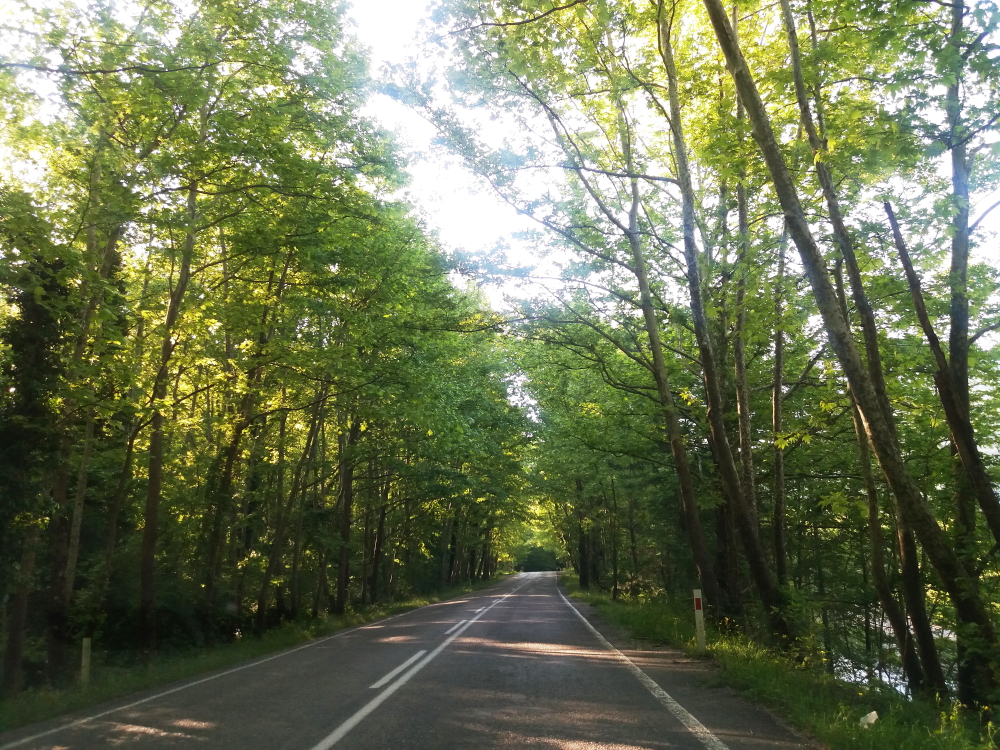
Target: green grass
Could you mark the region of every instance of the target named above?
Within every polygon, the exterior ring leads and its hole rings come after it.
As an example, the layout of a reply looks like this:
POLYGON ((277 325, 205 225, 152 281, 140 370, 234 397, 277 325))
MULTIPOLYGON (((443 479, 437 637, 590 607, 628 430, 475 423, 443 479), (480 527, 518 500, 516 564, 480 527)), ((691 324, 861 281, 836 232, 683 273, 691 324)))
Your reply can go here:
MULTIPOLYGON (((734 688, 753 701, 765 705, 795 727, 817 739, 830 750, 984 750, 998 747, 997 729, 992 724, 982 727, 976 717, 969 717, 949 706, 940 707, 923 702, 909 701, 893 689, 882 686, 868 688, 838 680, 814 666, 796 664, 789 657, 757 645, 742 635, 708 630, 708 654, 720 667, 712 682, 734 688), (857 726, 861 717, 874 710, 878 712, 878 721, 867 730, 857 726)), ((562 580, 573 597, 594 605, 606 619, 626 629, 632 637, 656 644, 666 644, 695 653, 694 619, 689 601, 612 602, 607 594, 578 591, 575 578, 564 574, 562 580)))
POLYGON ((78 685, 58 690, 46 689, 28 690, 15 697, 0 701, 0 731, 6 731, 81 709, 139 691, 194 677, 289 648, 346 628, 407 611, 429 604, 454 598, 498 583, 498 579, 445 589, 431 595, 367 608, 341 616, 330 616, 284 623, 270 630, 261 637, 246 637, 231 643, 191 650, 159 658, 148 667, 94 664, 90 684, 85 688, 78 685))

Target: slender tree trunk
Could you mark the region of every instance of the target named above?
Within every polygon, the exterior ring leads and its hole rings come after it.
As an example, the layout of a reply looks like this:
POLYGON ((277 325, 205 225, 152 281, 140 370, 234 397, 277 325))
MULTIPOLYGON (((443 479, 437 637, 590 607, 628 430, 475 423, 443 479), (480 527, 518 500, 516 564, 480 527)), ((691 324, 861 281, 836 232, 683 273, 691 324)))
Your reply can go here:
POLYGON ((901 586, 905 605, 914 635, 919 656, 927 687, 941 694, 947 693, 947 687, 929 616, 926 607, 926 591, 921 572, 917 545, 912 531, 897 523, 897 543, 899 547, 901 574, 901 586))
POLYGON ((59 685, 68 677, 69 660, 69 613, 65 597, 66 584, 65 579, 69 550, 71 523, 67 513, 69 504, 68 499, 69 486, 71 438, 67 432, 63 437, 60 449, 61 458, 52 490, 52 498, 55 510, 49 523, 48 535, 50 556, 49 563, 50 572, 46 606, 46 644, 47 658, 46 671, 50 684, 59 685))
POLYGON ((635 595, 638 582, 638 573, 639 569, 635 523, 635 504, 633 495, 630 491, 629 496, 628 516, 629 526, 629 548, 631 568, 630 570, 629 595, 635 595))
MULTIPOLYGON (((386 529, 386 516, 387 506, 384 502, 379 510, 372 560, 372 565, 370 589, 370 602, 375 605, 379 598, 380 573, 381 561, 384 544, 386 529)), ((383 500, 388 493, 388 478, 387 481, 387 486, 383 500)))
MULTIPOLYGON (((913 627, 919 661, 922 688, 940 696, 946 696, 948 692, 926 606, 925 593, 919 566, 916 543, 912 531, 899 522, 898 516, 896 522, 902 575, 902 585, 904 602, 913 627)), ((844 316, 848 318, 848 310, 842 275, 842 263, 839 259, 834 269, 838 295, 844 316)), ((860 421, 854 428, 864 430, 862 417, 853 393, 849 390, 853 416, 860 421)), ((859 441, 859 450, 863 460, 869 456, 869 443, 865 439, 863 447, 859 441)), ((873 500, 869 494, 869 506, 873 500)), ((877 508, 877 494, 875 500, 877 508)))
POLYGON ((360 576, 361 586, 360 598, 362 606, 369 604, 370 586, 370 578, 369 555, 373 549, 374 545, 373 531, 371 521, 371 509, 365 508, 363 516, 363 540, 361 550, 361 574, 360 576))
POLYGON ((152 391, 154 410, 151 421, 147 490, 143 516, 143 532, 140 553, 139 641, 140 657, 147 663, 154 657, 157 646, 155 581, 156 567, 156 552, 164 459, 164 418, 162 410, 170 379, 169 364, 177 343, 174 334, 189 281, 197 231, 197 183, 192 183, 187 194, 187 227, 177 279, 169 297, 157 373, 155 377, 152 391))
POLYGON ((611 525, 612 545, 612 599, 616 601, 619 597, 618 544, 618 509, 617 496, 613 476, 610 481, 612 493, 612 521, 611 525))
MULTIPOLYGON (((737 286, 736 301, 737 311, 733 342, 734 376, 737 406, 741 487, 755 522, 758 536, 760 531, 753 463, 751 417, 747 378, 745 344, 747 311, 746 297, 749 268, 750 237, 747 194, 745 184, 745 170, 741 170, 736 190, 738 222, 738 252, 736 266, 737 286)), ((741 101, 737 99, 737 120, 741 122, 746 118, 741 101)), ((733 14, 735 35, 737 11, 734 5, 733 14)))
POLYGON ((757 533, 757 519, 750 502, 744 493, 726 430, 718 375, 702 294, 698 254, 695 238, 694 189, 691 181, 682 129, 677 77, 671 42, 671 22, 666 15, 661 0, 658 23, 660 52, 667 72, 674 157, 681 191, 683 241, 692 316, 699 351, 706 394, 708 422, 721 481, 728 500, 732 504, 737 517, 737 525, 749 567, 769 620, 772 632, 784 645, 795 638, 783 613, 784 603, 757 533))
MULTIPOLYGON (((895 598, 887 579, 884 555, 884 542, 879 511, 879 498, 872 470, 868 445, 860 413, 852 400, 852 411, 859 454, 859 463, 868 503, 868 532, 872 577, 877 596, 895 637, 905 678, 911 694, 921 695, 927 686, 923 670, 905 614, 895 598)), ((944 686, 929 686, 933 689, 944 686)), ((943 692, 940 697, 945 698, 943 692)))
POLYGON ((452 529, 454 520, 451 510, 450 502, 446 512, 445 524, 442 531, 440 547, 441 561, 440 559, 439 582, 439 587, 443 588, 447 585, 450 568, 450 560, 449 553, 451 546, 452 529))
POLYGON ((88 414, 84 438, 84 446, 78 470, 76 487, 74 493, 73 509, 64 581, 64 590, 63 594, 65 605, 68 609, 71 602, 79 553, 82 520, 89 473, 89 464, 93 449, 93 443, 95 423, 95 413, 92 407, 88 414))
MULTIPOLYGON (((295 468, 287 502, 282 496, 282 483, 279 481, 277 497, 277 517, 275 521, 272 544, 258 597, 255 627, 259 634, 265 629, 271 582, 277 578, 282 567, 283 553, 287 523, 295 502, 300 493, 303 480, 307 474, 310 463, 314 457, 318 431, 322 421, 325 387, 317 395, 317 399, 303 451, 295 468)), ((283 473, 283 455, 279 454, 279 480, 283 473)), ((284 442, 284 420, 279 440, 282 447, 284 442)), ((279 612, 284 609, 283 603, 278 606, 279 612)), ((279 597, 283 596, 283 592, 279 589, 279 597)))
POLYGON ((351 420, 347 434, 342 439, 339 460, 339 506, 341 511, 340 528, 340 543, 338 561, 338 571, 335 610, 336 614, 343 614, 346 609, 349 585, 350 539, 351 526, 353 518, 353 507, 354 493, 353 478, 355 461, 354 448, 358 443, 361 430, 361 421, 355 418, 351 420))
MULTIPOLYGON (((653 374, 662 411, 668 440, 678 479, 680 505, 685 521, 685 528, 699 578, 707 603, 716 608, 725 609, 726 604, 712 565, 710 552, 705 540, 686 447, 669 381, 657 319, 651 292, 638 224, 639 195, 637 179, 631 181, 632 203, 629 218, 628 237, 633 259, 633 270, 639 286, 641 308, 653 363, 653 374)), ((626 162, 631 163, 630 150, 626 162)))
POLYGON ((103 566, 96 600, 98 610, 93 613, 92 621, 96 621, 99 614, 100 606, 106 604, 108 589, 113 572, 114 554, 117 544, 118 520, 129 482, 132 476, 132 467, 135 441, 141 428, 138 422, 131 429, 127 443, 122 467, 119 473, 119 477, 107 516, 107 526, 103 566))
POLYGON ((788 581, 785 522, 785 482, 783 438, 783 401, 784 339, 783 316, 784 274, 786 242, 784 235, 779 246, 778 270, 775 285, 774 368, 772 388, 773 490, 772 529, 775 570, 779 585, 786 585, 788 581))
POLYGON ((835 662, 829 618, 829 613, 826 596, 826 577, 818 527, 813 526, 813 536, 815 545, 817 590, 821 611, 821 622, 823 647, 825 656, 824 663, 826 671, 830 674, 835 674, 835 662))
POLYGON ((301 590, 300 586, 301 560, 303 552, 303 522, 306 505, 306 491, 301 491, 298 498, 293 547, 292 564, 290 584, 290 616, 293 620, 298 619, 301 609, 301 590))
POLYGON ((3 671, 2 696, 11 697, 22 691, 24 681, 23 660, 25 632, 27 622, 29 598, 32 588, 36 555, 41 529, 38 524, 33 524, 25 534, 19 569, 17 574, 14 595, 9 606, 7 618, 7 638, 3 671))

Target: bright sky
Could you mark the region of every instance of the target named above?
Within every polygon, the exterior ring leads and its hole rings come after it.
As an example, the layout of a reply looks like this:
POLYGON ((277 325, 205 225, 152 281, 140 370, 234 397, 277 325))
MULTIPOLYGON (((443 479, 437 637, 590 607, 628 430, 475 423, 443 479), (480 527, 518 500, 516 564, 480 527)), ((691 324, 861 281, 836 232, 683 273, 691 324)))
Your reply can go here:
MULTIPOLYGON (((409 160, 409 172, 412 177, 408 199, 419 208, 430 229, 436 232, 446 251, 480 252, 489 250, 499 243, 509 244, 513 250, 510 257, 520 263, 531 263, 527 247, 510 237, 513 233, 537 226, 505 204, 457 158, 432 145, 434 129, 414 111, 383 95, 374 95, 364 112, 395 133, 409 160)), ((353 0, 348 12, 355 25, 353 33, 370 51, 372 74, 378 79, 380 67, 386 64, 404 63, 412 57, 419 59, 428 54, 417 45, 417 35, 428 14, 428 0, 353 0)), ((502 306, 502 291, 495 288, 485 288, 495 308, 502 306)))

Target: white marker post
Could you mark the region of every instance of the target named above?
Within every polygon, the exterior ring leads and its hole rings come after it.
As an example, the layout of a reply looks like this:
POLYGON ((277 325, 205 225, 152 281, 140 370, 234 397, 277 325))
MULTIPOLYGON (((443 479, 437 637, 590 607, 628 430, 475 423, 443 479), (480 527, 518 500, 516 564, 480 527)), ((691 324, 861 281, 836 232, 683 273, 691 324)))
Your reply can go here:
POLYGON ((91 660, 91 645, 92 639, 88 637, 82 639, 82 654, 80 679, 82 686, 86 688, 89 685, 91 660))
POLYGON ((704 616, 702 594, 700 588, 693 591, 694 597, 694 604, 696 629, 697 647, 698 651, 702 653, 706 651, 706 642, 704 622, 704 616))

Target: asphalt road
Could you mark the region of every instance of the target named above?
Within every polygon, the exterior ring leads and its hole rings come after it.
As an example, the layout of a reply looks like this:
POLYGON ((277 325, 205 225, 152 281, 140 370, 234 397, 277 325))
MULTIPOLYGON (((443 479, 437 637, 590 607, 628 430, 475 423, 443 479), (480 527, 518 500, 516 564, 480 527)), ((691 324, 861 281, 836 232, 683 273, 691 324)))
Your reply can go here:
POLYGON ((528 748, 571 750, 662 750, 782 750, 810 747, 791 735, 766 713, 725 690, 704 686, 712 667, 669 650, 634 651, 607 625, 592 626, 593 613, 560 595, 554 573, 518 574, 501 584, 463 598, 426 607, 348 631, 221 672, 136 695, 51 722, 0 735, 0 750, 67 750, 191 748, 214 750, 369 750, 528 748))

